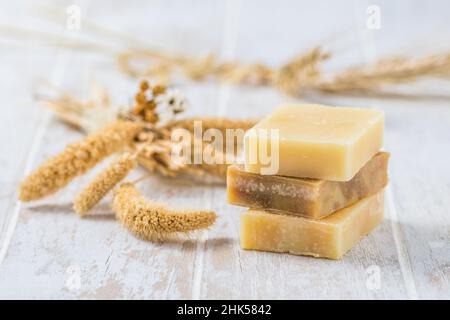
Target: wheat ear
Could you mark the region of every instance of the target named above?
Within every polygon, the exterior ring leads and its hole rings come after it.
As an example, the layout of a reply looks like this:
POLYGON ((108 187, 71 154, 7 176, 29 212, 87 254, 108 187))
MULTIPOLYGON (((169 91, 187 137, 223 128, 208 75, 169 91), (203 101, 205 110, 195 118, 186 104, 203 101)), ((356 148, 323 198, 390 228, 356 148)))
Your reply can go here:
POLYGON ((196 211, 178 210, 180 211, 166 209, 163 205, 155 203, 143 197, 137 188, 132 183, 125 183, 115 190, 113 202, 112 206, 117 218, 122 222, 125 227, 138 237, 152 241, 161 241, 171 235, 179 233, 186 233, 192 231, 209 227, 216 221, 216 212, 200 210, 196 211))
POLYGON ((21 201, 33 201, 47 196, 66 186, 73 178, 86 172, 108 156, 116 152, 122 151, 128 147, 132 142, 137 133, 143 128, 141 123, 119 120, 106 126, 95 133, 78 142, 68 145, 65 150, 50 159, 42 165, 21 183, 19 197, 21 201))
POLYGON ((102 171, 90 182, 88 186, 84 188, 74 201, 74 209, 80 216, 84 216, 99 202, 121 181, 127 176, 129 172, 137 166, 137 161, 135 156, 125 152, 120 158, 116 159, 107 167, 102 171))

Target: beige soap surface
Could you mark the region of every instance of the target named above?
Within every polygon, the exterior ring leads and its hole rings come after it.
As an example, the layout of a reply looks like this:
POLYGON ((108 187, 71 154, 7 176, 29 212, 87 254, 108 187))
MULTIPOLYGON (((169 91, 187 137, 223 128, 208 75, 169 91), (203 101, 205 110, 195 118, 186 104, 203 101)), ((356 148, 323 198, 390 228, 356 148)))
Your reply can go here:
POLYGON ((314 220, 295 216, 269 213, 262 210, 248 210, 241 215, 241 247, 245 249, 287 253, 298 255, 306 255, 334 259, 339 259, 364 236, 382 222, 384 213, 384 190, 374 195, 363 199, 351 206, 340 210, 331 215, 319 220, 314 220))
MULTIPOLYGON (((340 107, 333 107, 317 105, 287 105, 278 108, 271 114, 259 122, 253 129, 279 129, 279 169, 276 175, 282 175, 338 181, 348 181, 358 172, 361 167, 379 151, 383 144, 384 116, 383 112, 371 109, 340 107)), ((266 140, 270 149, 272 142, 269 137, 251 134, 259 131, 247 132, 244 140, 245 154, 245 170, 254 173, 262 173, 260 169, 268 164, 261 163, 259 156, 255 158, 254 151, 250 146, 260 144, 262 140, 266 140)))

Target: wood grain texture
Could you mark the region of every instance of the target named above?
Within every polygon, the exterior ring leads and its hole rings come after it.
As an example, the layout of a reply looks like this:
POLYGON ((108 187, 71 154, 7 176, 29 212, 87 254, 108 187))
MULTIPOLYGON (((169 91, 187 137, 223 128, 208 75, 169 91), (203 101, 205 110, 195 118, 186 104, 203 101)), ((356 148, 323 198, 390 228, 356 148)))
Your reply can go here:
MULTIPOLYGON (((116 222, 106 198, 91 217, 80 219, 72 210, 73 197, 102 166, 77 179, 68 187, 54 196, 36 203, 16 205, 17 186, 26 171, 62 149, 64 145, 79 138, 81 134, 45 114, 32 100, 30 94, 36 79, 50 77, 71 93, 86 94, 92 79, 104 84, 119 104, 130 104, 137 82, 120 74, 111 59, 96 55, 62 51, 36 45, 31 55, 27 46, 0 42, 9 50, 1 50, 0 71, 11 76, 1 78, 0 91, 8 107, 0 121, 0 141, 5 150, 0 156, 3 169, 0 191, 0 252, 6 253, 0 261, 0 298, 137 299, 261 299, 304 298, 355 299, 450 298, 450 222, 449 209, 450 111, 447 100, 414 101, 310 95, 298 100, 269 89, 187 82, 181 79, 176 84, 190 99, 189 115, 226 116, 243 118, 263 116, 275 106, 286 101, 307 101, 336 105, 378 107, 386 112, 386 149, 392 153, 390 168, 391 183, 388 191, 385 222, 356 246, 340 262, 278 254, 240 250, 239 242, 239 213, 245 209, 227 205, 224 186, 206 187, 200 184, 152 177, 139 185, 145 195, 173 206, 213 209, 220 215, 216 225, 209 230, 194 234, 189 238, 162 244, 154 244, 136 239, 116 222)), ((81 2, 82 14, 105 26, 131 34, 150 43, 157 43, 170 50, 196 55, 214 52, 224 58, 280 64, 294 53, 325 41, 339 53, 328 67, 333 68, 370 61, 397 48, 400 43, 410 43, 421 30, 431 31, 450 22, 442 14, 449 5, 443 0, 436 4, 444 10, 432 10, 420 3, 380 1, 383 19, 382 29, 375 32, 365 31, 366 1, 349 2, 319 1, 307 4, 295 1, 163 1, 118 3, 112 11, 104 1, 81 2), (429 23, 415 23, 411 17, 425 17, 429 23)), ((64 33, 64 26, 27 18, 33 14, 28 2, 20 1, 13 4, 2 3, 0 13, 6 22, 64 33), (9 16, 16 11, 21 13, 14 22, 9 16)), ((137 170, 132 177, 141 176, 145 171, 137 170)), ((64 15, 64 2, 60 8, 64 15)))

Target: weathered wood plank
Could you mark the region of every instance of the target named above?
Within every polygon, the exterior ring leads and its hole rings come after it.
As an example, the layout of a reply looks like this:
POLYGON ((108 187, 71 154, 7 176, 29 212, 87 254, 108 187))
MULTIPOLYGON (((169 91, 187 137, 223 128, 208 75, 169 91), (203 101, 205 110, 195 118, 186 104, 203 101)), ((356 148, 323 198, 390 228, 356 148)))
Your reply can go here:
MULTIPOLYGON (((1 296, 11 298, 163 298, 188 298, 192 296, 195 260, 200 250, 196 242, 190 240, 159 244, 154 244, 136 239, 116 222, 106 201, 99 208, 96 216, 81 220, 72 212, 71 203, 74 196, 87 182, 92 173, 87 177, 80 177, 66 189, 54 196, 35 204, 28 204, 21 210, 17 228, 11 241, 5 261, 0 267, 1 296)), ((67 76, 62 86, 69 91, 86 94, 87 84, 94 73, 96 80, 105 85, 121 103, 129 103, 136 88, 136 81, 124 78, 116 69, 114 64, 104 64, 101 58, 81 55, 74 58, 67 71, 67 76)), ((204 207, 207 189, 194 184, 180 185, 176 182, 151 179, 141 183, 141 188, 146 195, 174 206, 204 207)), ((195 15, 186 18, 183 12, 189 9, 189 4, 177 3, 179 16, 167 15, 167 21, 159 20, 158 27, 166 30, 180 19, 186 19, 186 30, 173 30, 175 34, 188 31, 199 34, 196 30, 208 24, 208 32, 202 34, 211 39, 206 48, 215 48, 218 37, 213 33, 221 30, 220 10, 205 3, 205 8, 217 14, 217 23, 198 19, 195 15)), ((32 167, 59 151, 67 143, 82 136, 57 121, 51 121, 50 125, 32 167)), ((208 107, 216 94, 216 87, 209 85, 180 85, 187 92, 193 106, 197 106, 206 113, 194 108, 188 113, 208 115, 208 107)), ((159 32, 151 26, 164 3, 152 3, 143 11, 149 13, 145 20, 151 23, 141 25, 140 35, 144 38, 159 32)), ((111 22, 128 23, 128 19, 104 16, 102 6, 91 8, 93 16, 107 18, 111 22)), ((188 51, 204 45, 203 38, 196 45, 191 39, 183 47, 188 51)))
MULTIPOLYGON (((225 188, 221 186, 204 187, 200 184, 152 178, 139 184, 145 195, 173 206, 211 208, 218 212, 219 218, 215 227, 187 239, 157 245, 136 239, 115 221, 106 198, 89 219, 78 219, 71 207, 72 198, 100 168, 77 180, 54 197, 15 208, 16 186, 23 175, 30 149, 36 148, 36 156, 29 157, 32 168, 82 135, 52 118, 45 131, 40 123, 42 110, 27 98, 36 77, 47 77, 48 70, 55 69, 54 79, 61 78, 65 58, 55 59, 56 51, 40 48, 31 54, 18 50, 0 51, 2 74, 12 75, 1 79, 0 92, 9 106, 0 120, 0 141, 6 151, 0 157, 4 170, 0 192, 0 248, 7 248, 4 262, 0 261, 0 298, 163 298, 265 298, 348 299, 449 298, 450 256, 450 223, 448 214, 450 183, 449 159, 450 113, 446 102, 360 99, 317 95, 307 96, 308 101, 338 105, 378 107, 386 111, 386 149, 392 152, 390 169, 391 183, 387 198, 386 221, 353 249, 340 262, 285 255, 241 250, 239 244, 239 214, 243 209, 226 204, 225 188), (5 236, 16 211, 19 217, 12 237, 5 236), (33 145, 33 137, 39 125, 42 133, 41 145, 33 145)), ((438 12, 428 10, 417 3, 406 14, 401 4, 380 3, 384 19, 381 31, 362 36, 366 16, 364 3, 335 4, 327 1, 306 4, 294 2, 284 5, 270 1, 233 1, 215 2, 158 1, 154 2, 138 1, 136 6, 121 4, 112 11, 106 13, 103 2, 82 3, 82 14, 102 25, 131 34, 150 43, 162 44, 164 48, 194 55, 205 54, 212 50, 224 58, 280 64, 294 53, 325 41, 329 44, 339 43, 342 38, 332 36, 343 32, 354 43, 351 50, 341 52, 332 68, 373 59, 411 38, 423 28, 430 30, 448 22, 438 12), (410 12, 424 14, 435 23, 411 25, 410 12), (397 28, 412 31, 406 35, 394 32, 397 28), (335 41, 327 42, 330 34, 335 41)), ((243 118, 263 116, 279 103, 297 100, 270 89, 222 86, 211 83, 197 84, 179 80, 178 85, 191 101, 190 115, 224 115, 243 118)), ((115 101, 129 105, 136 86, 135 80, 123 77, 114 66, 112 59, 78 53, 67 56, 68 66, 61 83, 69 92, 86 93, 90 80, 94 78, 110 90, 115 101)), ((6 5, 0 13, 12 22, 10 12, 27 8, 28 3, 6 5)), ((22 12, 19 23, 33 26, 36 21, 26 20, 28 13, 22 12)), ((62 31, 60 25, 44 25, 41 29, 62 31)))
POLYGON ((447 103, 439 103, 409 102, 390 107, 388 113, 391 128, 386 145, 393 151, 391 170, 394 204, 398 213, 401 233, 404 239, 411 266, 414 282, 417 288, 418 297, 425 299, 448 299, 450 294, 450 219, 448 207, 450 203, 448 196, 450 189, 450 171, 448 165, 450 158, 448 151, 450 147, 450 113, 447 103))

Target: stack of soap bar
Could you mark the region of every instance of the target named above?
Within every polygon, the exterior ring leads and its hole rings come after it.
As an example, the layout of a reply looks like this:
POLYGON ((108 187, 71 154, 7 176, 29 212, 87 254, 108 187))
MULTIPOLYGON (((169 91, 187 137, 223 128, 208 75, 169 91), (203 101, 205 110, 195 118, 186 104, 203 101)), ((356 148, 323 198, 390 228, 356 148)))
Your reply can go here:
POLYGON ((383 220, 383 190, 362 200, 349 207, 342 209, 331 215, 319 220, 315 220, 292 216, 271 214, 265 211, 250 209, 241 216, 241 247, 247 249, 280 252, 333 259, 339 259, 364 236, 367 234, 383 220))
POLYGON ((383 189, 388 182, 387 169, 389 153, 379 151, 383 144, 384 114, 377 110, 310 105, 287 105, 279 108, 246 133, 244 140, 245 156, 244 165, 236 165, 228 167, 227 180, 228 202, 251 208, 241 216, 241 248, 338 259, 383 220, 383 189), (267 164, 268 155, 278 164, 276 172, 267 174, 263 169, 267 164), (267 133, 272 129, 279 133, 273 136, 267 133))
POLYGON ((233 165, 228 169, 227 184, 228 202, 235 205, 254 208, 264 208, 276 211, 287 211, 294 215, 317 219, 324 217, 336 211, 352 204, 363 198, 374 194, 386 186, 388 181, 387 168, 389 153, 385 152, 378 152, 350 181, 334 181, 273 175, 267 176, 246 172, 242 165, 233 165))

